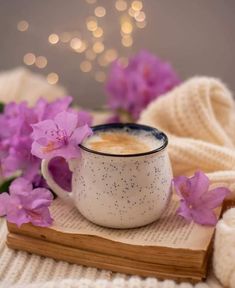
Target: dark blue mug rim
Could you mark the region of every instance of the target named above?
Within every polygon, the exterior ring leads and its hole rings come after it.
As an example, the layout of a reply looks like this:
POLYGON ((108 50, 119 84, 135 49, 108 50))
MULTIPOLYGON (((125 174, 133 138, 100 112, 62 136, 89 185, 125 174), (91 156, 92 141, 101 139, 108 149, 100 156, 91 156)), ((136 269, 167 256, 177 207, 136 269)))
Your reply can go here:
POLYGON ((163 139, 163 144, 159 147, 153 150, 147 151, 149 152, 130 154, 115 154, 107 153, 96 151, 86 147, 81 144, 78 146, 85 151, 95 154, 104 156, 119 157, 132 157, 149 155, 158 152, 162 151, 168 144, 168 138, 166 134, 153 127, 141 124, 131 123, 112 123, 110 124, 104 124, 93 126, 91 127, 92 131, 100 131, 110 129, 119 129, 128 128, 136 130, 143 130, 148 132, 152 132, 152 135, 156 137, 158 139, 163 139))

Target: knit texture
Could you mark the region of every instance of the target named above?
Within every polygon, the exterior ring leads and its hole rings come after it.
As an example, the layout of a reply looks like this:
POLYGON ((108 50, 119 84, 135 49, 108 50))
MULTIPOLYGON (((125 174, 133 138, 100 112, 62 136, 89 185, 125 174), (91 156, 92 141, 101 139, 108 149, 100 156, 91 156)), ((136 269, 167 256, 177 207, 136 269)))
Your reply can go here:
POLYGON ((207 173, 212 183, 227 186, 232 192, 229 198, 235 198, 235 104, 231 93, 222 82, 216 79, 203 77, 195 77, 182 84, 170 92, 150 104, 142 114, 139 122, 153 126, 165 132, 169 138, 169 145, 168 149, 173 169, 174 175, 192 175, 196 170, 200 169, 207 173))
POLYGON ((28 69, 21 67, 4 72, 0 72, 0 102, 7 103, 14 101, 14 102, 19 102, 26 101, 32 107, 40 97, 45 98, 49 102, 51 102, 66 95, 65 89, 60 86, 56 85, 52 85, 48 84, 44 76, 31 72, 28 69))

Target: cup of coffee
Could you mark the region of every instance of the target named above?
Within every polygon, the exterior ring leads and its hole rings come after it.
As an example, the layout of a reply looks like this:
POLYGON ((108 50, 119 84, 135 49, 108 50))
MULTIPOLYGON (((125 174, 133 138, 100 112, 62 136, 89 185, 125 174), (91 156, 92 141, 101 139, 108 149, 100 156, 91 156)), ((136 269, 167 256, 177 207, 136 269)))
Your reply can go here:
POLYGON ((150 223, 158 219, 168 204, 171 196, 171 189, 172 171, 170 162, 167 151, 168 138, 165 134, 152 127, 138 124, 109 124, 93 126, 93 134, 80 145, 81 151, 81 159, 73 159, 68 162, 69 167, 73 174, 72 181, 72 192, 64 191, 54 180, 48 168, 49 160, 42 160, 42 173, 48 184, 55 193, 62 199, 75 205, 81 214, 86 218, 92 222, 99 225, 112 228, 130 228, 139 227, 150 223))

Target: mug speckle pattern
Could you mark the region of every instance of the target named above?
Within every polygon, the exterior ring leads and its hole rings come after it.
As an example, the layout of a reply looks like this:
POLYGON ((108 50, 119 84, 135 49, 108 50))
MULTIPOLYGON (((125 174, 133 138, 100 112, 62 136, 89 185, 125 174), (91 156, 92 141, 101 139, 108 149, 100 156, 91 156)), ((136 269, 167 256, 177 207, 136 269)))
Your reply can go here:
POLYGON ((75 204, 79 210, 86 218, 95 223, 103 226, 115 228, 129 228, 142 226, 150 223, 159 218, 169 201, 171 194, 170 190, 172 175, 171 167, 168 155, 166 149, 159 152, 143 156, 129 157, 123 158, 93 154, 86 151, 82 151, 82 157, 78 162, 73 175, 73 192, 75 204))

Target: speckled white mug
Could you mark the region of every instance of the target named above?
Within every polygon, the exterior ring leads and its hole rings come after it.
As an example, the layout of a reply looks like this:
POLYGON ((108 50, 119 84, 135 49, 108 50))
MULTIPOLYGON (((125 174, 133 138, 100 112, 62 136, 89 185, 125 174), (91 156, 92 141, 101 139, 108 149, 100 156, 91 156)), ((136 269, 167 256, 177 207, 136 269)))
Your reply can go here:
POLYGON ((72 183, 72 192, 69 193, 60 187, 53 179, 48 169, 49 160, 42 160, 42 173, 48 184, 57 195, 64 200, 75 205, 82 215, 95 224, 112 228, 130 228, 139 227, 150 223, 158 219, 166 208, 171 196, 171 190, 172 170, 166 147, 168 143, 167 136, 163 133, 154 128, 142 124, 110 124, 94 126, 93 131, 125 128, 147 131, 153 134, 157 140, 163 140, 162 146, 154 150, 140 154, 120 155, 97 152, 80 145, 81 151, 81 159, 72 160, 68 163, 71 171, 73 172, 72 183))

